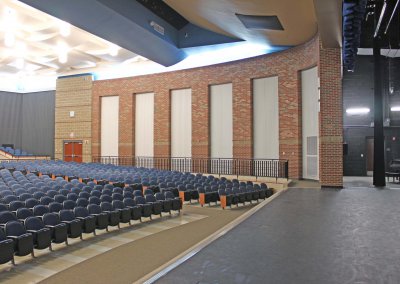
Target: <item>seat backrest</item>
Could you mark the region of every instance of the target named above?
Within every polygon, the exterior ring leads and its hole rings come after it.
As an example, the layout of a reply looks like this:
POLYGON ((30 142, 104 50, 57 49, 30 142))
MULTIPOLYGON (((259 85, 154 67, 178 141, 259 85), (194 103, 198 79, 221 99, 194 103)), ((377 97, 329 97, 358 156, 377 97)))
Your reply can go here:
POLYGON ((64 210, 60 210, 59 215, 61 221, 73 221, 75 218, 75 216, 72 210, 68 210, 62 209, 64 210))
POLYGON ((87 199, 82 198, 78 198, 76 202, 76 204, 77 206, 86 207, 88 206, 89 202, 87 199))
POLYGON ((85 192, 80 192, 79 194, 79 198, 89 199, 91 195, 89 194, 91 193, 85 192))
POLYGON ((9 205, 9 209, 12 211, 16 211, 17 209, 25 207, 25 206, 24 202, 20 201, 12 201, 9 205))
POLYGON ((92 190, 91 192, 91 196, 95 196, 100 197, 102 195, 101 191, 97 190, 92 190))
POLYGON ((129 192, 130 191, 126 191, 123 193, 123 197, 126 198, 132 198, 133 200, 134 196, 133 193, 129 192))
POLYGON ((5 203, 9 204, 14 201, 19 201, 18 197, 14 195, 8 195, 3 198, 3 199, 5 203))
POLYGON ((87 208, 88 208, 89 214, 100 214, 102 211, 101 207, 99 206, 101 205, 95 204, 89 204, 87 208))
POLYGON ((111 203, 113 199, 112 198, 111 196, 107 195, 101 195, 100 200, 101 198, 102 203, 103 201, 110 202, 111 203))
POLYGON ((24 222, 25 228, 28 230, 35 230, 35 231, 43 229, 45 226, 43 222, 40 218, 36 217, 27 217, 24 222))
POLYGON ((43 196, 40 200, 40 204, 44 205, 48 205, 52 202, 54 202, 54 199, 48 196, 43 196))
POLYGON ((100 206, 102 211, 113 211, 113 208, 111 203, 109 202, 101 202, 100 206))
POLYGON ((7 236, 20 236, 26 233, 26 230, 24 226, 20 222, 12 220, 12 221, 7 222, 5 226, 5 232, 7 236))
POLYGON ((33 216, 33 215, 32 211, 26 208, 19 208, 16 212, 16 217, 19 219, 26 219, 28 217, 33 216))
POLYGON ((56 202, 52 202, 48 205, 49 209, 49 212, 58 212, 63 209, 63 207, 61 203, 56 202))
POLYGON ((85 217, 89 216, 89 212, 87 208, 85 207, 84 207, 79 206, 74 208, 74 213, 76 217, 85 217))
POLYGON ((75 201, 71 200, 65 200, 63 203, 63 208, 66 209, 70 210, 74 209, 77 205, 75 201))
POLYGON ((58 192, 55 190, 49 190, 48 192, 47 190, 47 195, 52 198, 54 198, 54 196, 58 195, 58 192))
POLYGON ((135 201, 131 198, 124 198, 123 202, 125 206, 130 207, 136 206, 136 205, 135 201))
POLYGON ((66 200, 67 200, 67 197, 63 195, 57 194, 59 195, 54 196, 54 198, 55 202, 62 203, 66 200))
POLYGON ((75 193, 68 193, 67 198, 69 200, 76 201, 78 199, 78 195, 75 193))
POLYGON ((107 195, 111 196, 112 195, 112 191, 109 189, 103 189, 102 191, 102 195, 107 195))
POLYGON ((123 199, 123 195, 120 193, 114 193, 112 194, 112 198, 113 200, 117 200, 122 201, 123 199))
POLYGON ((123 202, 120 200, 113 200, 112 203, 113 208, 116 209, 123 209, 125 207, 123 202))
POLYGON ((44 214, 49 212, 49 210, 47 206, 41 205, 37 205, 33 207, 33 215, 36 216, 43 216, 44 214))
POLYGON ((123 192, 122 188, 118 187, 114 187, 112 190, 113 193, 117 193, 122 194, 123 192))
POLYGON ((136 203, 137 204, 146 204, 146 201, 144 197, 142 196, 136 196, 134 200, 136 203))
POLYGON ((144 195, 148 195, 149 194, 154 195, 154 194, 153 190, 149 189, 145 189, 147 190, 144 190, 144 195))
POLYGON ((38 191, 38 192, 33 193, 33 197, 38 200, 40 200, 41 196, 42 197, 47 195, 43 192, 38 191))
POLYGON ((100 198, 99 198, 95 196, 91 196, 89 199, 89 204, 95 204, 100 205, 101 201, 100 198))
POLYGON ((174 194, 170 191, 165 191, 167 192, 164 192, 165 197, 167 200, 170 199, 174 199, 175 198, 174 194))
POLYGON ((8 211, 8 209, 6 205, 1 203, 0 204, 0 212, 7 211, 8 211))
POLYGON ((163 193, 159 192, 155 194, 155 196, 156 200, 165 200, 165 197, 163 193))
POLYGON ((0 212, 0 224, 4 224, 8 222, 9 221, 15 220, 16 222, 17 218, 12 212, 8 211, 2 211, 4 212, 0 212))
POLYGON ((146 202, 156 202, 156 199, 153 194, 146 194, 145 197, 146 202))
POLYGON ((30 198, 25 201, 25 206, 28 208, 32 208, 40 203, 39 200, 38 200, 34 198, 30 198))
POLYGON ((45 213, 43 216, 43 221, 45 225, 55 226, 56 225, 60 224, 60 220, 58 214, 54 213, 45 213))
POLYGON ((0 229, 0 242, 6 240, 6 236, 4 231, 1 227, 0 229))
POLYGON ((143 198, 143 194, 142 190, 134 190, 133 194, 135 197, 142 196, 143 198))
POLYGON ((63 188, 65 189, 60 189, 59 194, 64 195, 62 196, 67 196, 70 192, 70 190, 63 188))

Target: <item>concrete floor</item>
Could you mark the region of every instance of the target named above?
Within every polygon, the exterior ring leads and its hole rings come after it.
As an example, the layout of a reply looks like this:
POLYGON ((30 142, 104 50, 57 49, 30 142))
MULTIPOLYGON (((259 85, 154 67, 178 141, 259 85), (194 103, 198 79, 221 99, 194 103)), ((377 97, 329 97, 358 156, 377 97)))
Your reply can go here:
POLYGON ((339 283, 400 283, 400 189, 376 189, 369 187, 355 186, 369 181, 353 179, 346 181, 346 188, 341 190, 300 189, 291 188, 245 221, 160 279, 158 283, 306 283, 339 283))

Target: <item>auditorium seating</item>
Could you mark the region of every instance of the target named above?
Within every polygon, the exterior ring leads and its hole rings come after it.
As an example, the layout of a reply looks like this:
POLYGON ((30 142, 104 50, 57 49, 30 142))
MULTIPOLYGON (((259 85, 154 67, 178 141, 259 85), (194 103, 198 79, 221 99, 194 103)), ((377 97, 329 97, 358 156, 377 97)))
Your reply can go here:
POLYGON ((66 163, 59 161, 17 161, 0 162, 0 264, 14 260, 9 254, 9 239, 13 240, 13 254, 20 255, 34 254, 34 249, 52 248, 51 243, 68 243, 68 238, 82 238, 83 234, 96 234, 96 230, 108 230, 109 226, 118 226, 122 223, 130 223, 133 219, 142 222, 142 218, 152 218, 166 213, 170 215, 172 211, 180 212, 183 202, 198 200, 201 206, 219 203, 222 208, 259 201, 272 195, 272 190, 265 184, 241 183, 236 180, 171 171, 110 165, 66 163))

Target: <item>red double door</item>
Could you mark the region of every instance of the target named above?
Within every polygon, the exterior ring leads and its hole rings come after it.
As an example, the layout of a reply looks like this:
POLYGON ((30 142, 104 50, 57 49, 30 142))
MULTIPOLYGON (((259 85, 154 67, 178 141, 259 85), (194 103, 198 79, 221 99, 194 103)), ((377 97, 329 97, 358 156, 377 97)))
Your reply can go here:
POLYGON ((83 154, 82 147, 82 141, 65 141, 64 144, 64 158, 63 160, 67 162, 76 162, 81 163, 82 161, 82 152, 83 154))

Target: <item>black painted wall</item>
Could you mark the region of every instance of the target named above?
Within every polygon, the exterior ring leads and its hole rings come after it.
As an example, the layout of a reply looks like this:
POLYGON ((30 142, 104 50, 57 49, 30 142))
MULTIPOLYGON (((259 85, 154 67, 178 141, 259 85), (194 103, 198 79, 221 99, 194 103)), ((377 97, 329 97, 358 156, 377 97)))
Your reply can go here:
MULTIPOLYGON (((365 176, 367 173, 366 165, 367 151, 367 137, 373 137, 373 101, 374 91, 373 56, 358 56, 356 60, 356 68, 354 73, 349 72, 345 72, 343 78, 344 129, 344 142, 348 144, 348 154, 344 156, 344 176, 365 176), (370 108, 370 113, 366 115, 351 116, 346 114, 345 110, 352 107, 366 107, 370 108)), ((387 170, 391 159, 400 158, 400 112, 394 112, 390 111, 390 106, 400 106, 400 59, 382 57, 382 63, 383 67, 381 73, 383 85, 384 107, 384 119, 388 122, 384 130, 385 138, 385 158, 387 170), (390 87, 393 87, 393 93, 390 92, 390 87)))
POLYGON ((35 155, 45 155, 54 156, 54 142, 55 98, 55 91, 45 91, 47 92, 28 93, 24 94, 5 92, 0 92, 0 144, 14 144, 14 147, 24 150, 35 155))

